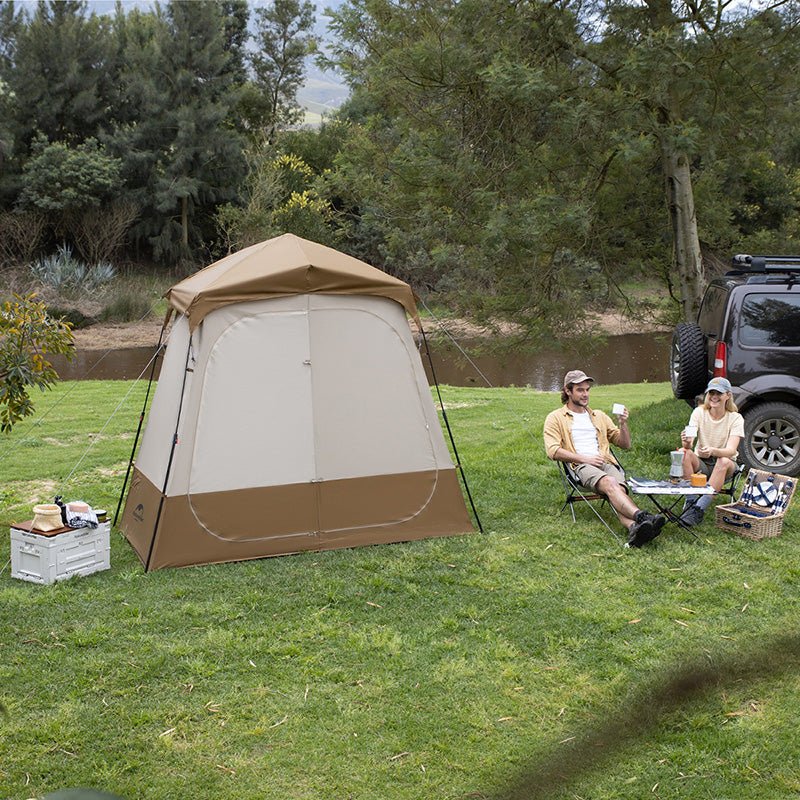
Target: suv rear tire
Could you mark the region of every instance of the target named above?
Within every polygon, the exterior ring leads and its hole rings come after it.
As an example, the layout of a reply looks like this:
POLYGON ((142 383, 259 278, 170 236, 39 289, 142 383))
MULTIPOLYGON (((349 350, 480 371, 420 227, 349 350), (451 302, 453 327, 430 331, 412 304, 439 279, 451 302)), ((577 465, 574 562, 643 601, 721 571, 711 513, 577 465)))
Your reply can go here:
POLYGON ((692 400, 704 390, 708 381, 708 376, 706 360, 706 344, 704 335, 701 328, 697 324, 691 323, 679 323, 674 331, 670 355, 670 371, 673 393, 676 398, 686 400, 692 400))
POLYGON ((744 413, 745 427, 745 436, 740 449, 744 461, 752 468, 793 476, 800 474, 800 410, 790 404, 778 402, 759 404, 744 413))

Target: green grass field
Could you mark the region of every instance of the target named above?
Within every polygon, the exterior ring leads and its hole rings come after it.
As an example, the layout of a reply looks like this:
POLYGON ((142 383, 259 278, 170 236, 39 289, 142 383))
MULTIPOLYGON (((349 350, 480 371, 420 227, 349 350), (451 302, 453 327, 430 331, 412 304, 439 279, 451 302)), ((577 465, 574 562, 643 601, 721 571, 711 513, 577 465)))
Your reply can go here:
MULTIPOLYGON (((797 797, 800 792, 800 742, 795 733, 800 684, 796 656, 800 546, 797 507, 790 509, 781 537, 756 543, 716 529, 710 513, 695 537, 672 526, 643 550, 623 550, 586 508, 578 508, 578 523, 559 511, 562 493, 557 467, 544 458, 540 431, 545 414, 559 404, 557 395, 522 389, 444 389, 443 393, 461 457, 486 533, 449 538, 146 574, 122 535, 112 532, 111 570, 45 587, 10 578, 8 533, 0 546, 0 704, 0 798, 23 800, 67 787, 90 786, 134 798, 352 798, 360 800, 505 797, 752 799, 797 797), (698 670, 696 682, 680 679, 667 698, 659 687, 686 668, 698 670)), ((123 382, 66 383, 36 398, 38 414, 0 441, 0 524, 29 519, 31 506, 60 494, 114 510, 130 451, 145 386, 123 382)), ((624 456, 628 472, 663 477, 689 408, 672 398, 667 384, 596 386, 592 404, 609 410, 614 401, 629 405, 634 448, 624 456)))

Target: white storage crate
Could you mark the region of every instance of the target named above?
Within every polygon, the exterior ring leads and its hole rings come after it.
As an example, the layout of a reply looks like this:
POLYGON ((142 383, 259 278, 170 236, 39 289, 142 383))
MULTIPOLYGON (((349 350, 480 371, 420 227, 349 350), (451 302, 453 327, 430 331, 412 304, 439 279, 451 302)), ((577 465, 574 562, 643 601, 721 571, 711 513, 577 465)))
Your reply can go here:
POLYGON ((110 522, 104 522, 93 528, 78 528, 48 536, 11 526, 11 555, 12 577, 40 584, 48 584, 77 575, 87 575, 110 568, 110 522))

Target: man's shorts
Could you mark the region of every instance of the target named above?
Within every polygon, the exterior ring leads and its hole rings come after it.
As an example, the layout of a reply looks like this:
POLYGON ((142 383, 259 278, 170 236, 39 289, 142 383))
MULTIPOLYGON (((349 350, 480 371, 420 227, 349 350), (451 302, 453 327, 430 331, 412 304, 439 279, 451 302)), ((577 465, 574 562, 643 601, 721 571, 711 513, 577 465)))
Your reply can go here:
POLYGON ((613 478, 625 488, 625 475, 621 468, 608 462, 601 468, 588 464, 570 464, 569 468, 581 484, 589 489, 594 490, 598 482, 603 478, 609 476, 613 478))

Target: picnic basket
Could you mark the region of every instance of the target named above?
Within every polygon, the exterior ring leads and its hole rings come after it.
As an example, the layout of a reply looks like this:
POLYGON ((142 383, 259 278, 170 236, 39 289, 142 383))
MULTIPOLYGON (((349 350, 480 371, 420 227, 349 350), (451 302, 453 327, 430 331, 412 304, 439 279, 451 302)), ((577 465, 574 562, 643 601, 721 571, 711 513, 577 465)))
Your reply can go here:
POLYGON ((742 491, 739 500, 733 503, 715 506, 715 514, 717 527, 756 541, 780 535, 785 515, 795 490, 796 480, 790 477, 760 470, 750 469, 742 491))

